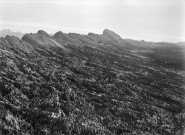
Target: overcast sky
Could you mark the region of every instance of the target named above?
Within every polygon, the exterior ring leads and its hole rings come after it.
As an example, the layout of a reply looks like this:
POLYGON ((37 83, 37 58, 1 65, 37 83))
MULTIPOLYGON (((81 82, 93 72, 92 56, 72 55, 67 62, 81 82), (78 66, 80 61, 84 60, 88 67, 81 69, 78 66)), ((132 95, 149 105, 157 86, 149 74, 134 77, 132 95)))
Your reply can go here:
POLYGON ((119 34, 123 38, 129 38, 141 40, 154 41, 163 41, 174 42, 185 41, 185 0, 0 0, 0 30, 8 28, 14 31, 29 32, 35 32, 39 29, 43 29, 49 33, 54 33, 60 30, 66 33, 71 32, 86 34, 90 32, 101 34, 105 28, 112 30, 119 34))

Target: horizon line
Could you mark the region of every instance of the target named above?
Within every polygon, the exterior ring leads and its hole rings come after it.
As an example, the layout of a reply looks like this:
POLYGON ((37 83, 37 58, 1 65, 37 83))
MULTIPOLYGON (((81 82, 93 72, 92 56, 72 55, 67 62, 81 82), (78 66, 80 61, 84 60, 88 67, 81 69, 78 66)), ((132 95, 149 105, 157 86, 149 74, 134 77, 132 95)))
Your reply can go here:
MULTIPOLYGON (((72 33, 74 33, 82 35, 88 35, 88 33, 90 33, 99 34, 99 35, 103 34, 103 31, 108 28, 104 28, 102 31, 101 29, 102 33, 95 33, 90 31, 86 29, 80 29, 74 28, 74 30, 77 30, 82 32, 83 33, 74 32, 70 31, 68 32, 64 32, 61 30, 60 30, 53 32, 49 32, 45 29, 38 29, 34 31, 28 31, 24 32, 20 30, 12 30, 12 29, 7 27, 7 28, 0 29, 0 32, 4 30, 8 30, 12 32, 18 33, 22 33, 24 37, 25 34, 34 33, 36 34, 39 30, 43 30, 44 31, 50 35, 54 35, 56 33, 60 31, 67 34, 72 33), (84 33, 81 31, 88 32, 86 33, 84 33)), ((114 32, 120 36, 121 36, 122 39, 127 39, 139 41, 149 42, 158 43, 172 43, 176 44, 178 43, 185 42, 185 41, 180 41, 176 42, 170 41, 151 41, 143 39, 139 38, 141 39, 136 39, 131 37, 127 37, 123 38, 122 35, 121 35, 118 33, 110 29, 107 29, 112 31, 114 32)), ((69 28, 63 28, 67 30, 69 28)), ((69 29, 73 30, 72 28, 69 29)), ((49 26, 48 28, 50 28, 49 26)), ((55 28, 57 28, 56 26, 55 28)))

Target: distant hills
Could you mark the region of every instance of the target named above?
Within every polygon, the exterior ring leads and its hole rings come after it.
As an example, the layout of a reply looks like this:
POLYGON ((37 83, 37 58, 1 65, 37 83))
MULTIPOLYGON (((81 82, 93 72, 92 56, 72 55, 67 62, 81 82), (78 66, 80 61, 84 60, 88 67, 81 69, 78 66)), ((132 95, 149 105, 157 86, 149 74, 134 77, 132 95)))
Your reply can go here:
POLYGON ((185 42, 179 42, 175 44, 182 46, 185 46, 185 42))
POLYGON ((8 29, 2 29, 4 30, 0 30, 0 37, 6 37, 8 35, 18 37, 20 40, 22 38, 24 34, 20 32, 14 32, 8 29))

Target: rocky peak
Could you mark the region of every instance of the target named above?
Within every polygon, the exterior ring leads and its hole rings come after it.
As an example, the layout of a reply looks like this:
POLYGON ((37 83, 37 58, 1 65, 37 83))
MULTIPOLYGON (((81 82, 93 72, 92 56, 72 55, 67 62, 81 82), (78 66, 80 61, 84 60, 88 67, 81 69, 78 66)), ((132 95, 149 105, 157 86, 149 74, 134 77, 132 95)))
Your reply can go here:
POLYGON ((60 41, 65 41, 73 43, 77 42, 77 40, 71 37, 67 34, 60 31, 56 33, 55 33, 53 37, 57 40, 60 41))
POLYGON ((5 38, 10 41, 19 41, 20 39, 14 36, 7 35, 5 38))
POLYGON ((21 44, 21 40, 18 38, 14 36, 10 36, 8 34, 5 38, 8 42, 9 44, 16 47, 20 45, 21 44))
POLYGON ((36 34, 31 33, 29 34, 25 34, 22 39, 24 41, 28 43, 33 46, 38 47, 38 44, 36 34))
POLYGON ((88 35, 91 36, 95 35, 95 33, 89 32, 88 35))
POLYGON ((96 43, 86 37, 86 35, 79 34, 75 33, 69 33, 68 35, 73 38, 79 41, 77 42, 79 43, 83 43, 91 45, 95 45, 96 43))
POLYGON ((121 37, 119 35, 112 31, 107 29, 106 28, 103 32, 103 36, 104 36, 110 39, 110 40, 117 41, 121 39, 121 37))
POLYGON ((22 40, 17 37, 8 35, 4 38, 1 38, 0 41, 0 48, 3 49, 10 51, 17 50, 17 53, 19 49, 21 49, 25 51, 29 51, 31 50, 31 46, 28 46, 28 44, 22 40))
POLYGON ((59 39, 63 37, 64 35, 65 34, 61 31, 59 31, 55 33, 53 37, 57 39, 59 39))
POLYGON ((93 33, 88 33, 87 37, 91 40, 98 43, 107 43, 110 39, 102 35, 97 34, 93 33))
POLYGON ((50 35, 46 32, 42 30, 38 30, 37 34, 39 35, 48 36, 50 37, 50 35))

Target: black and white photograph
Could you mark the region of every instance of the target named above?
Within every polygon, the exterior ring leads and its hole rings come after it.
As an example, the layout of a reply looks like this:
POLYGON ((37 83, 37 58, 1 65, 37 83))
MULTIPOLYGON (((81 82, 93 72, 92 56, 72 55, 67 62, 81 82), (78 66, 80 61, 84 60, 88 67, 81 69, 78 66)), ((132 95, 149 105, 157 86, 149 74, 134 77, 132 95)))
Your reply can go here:
POLYGON ((0 135, 185 135, 185 0, 0 0, 0 135))

